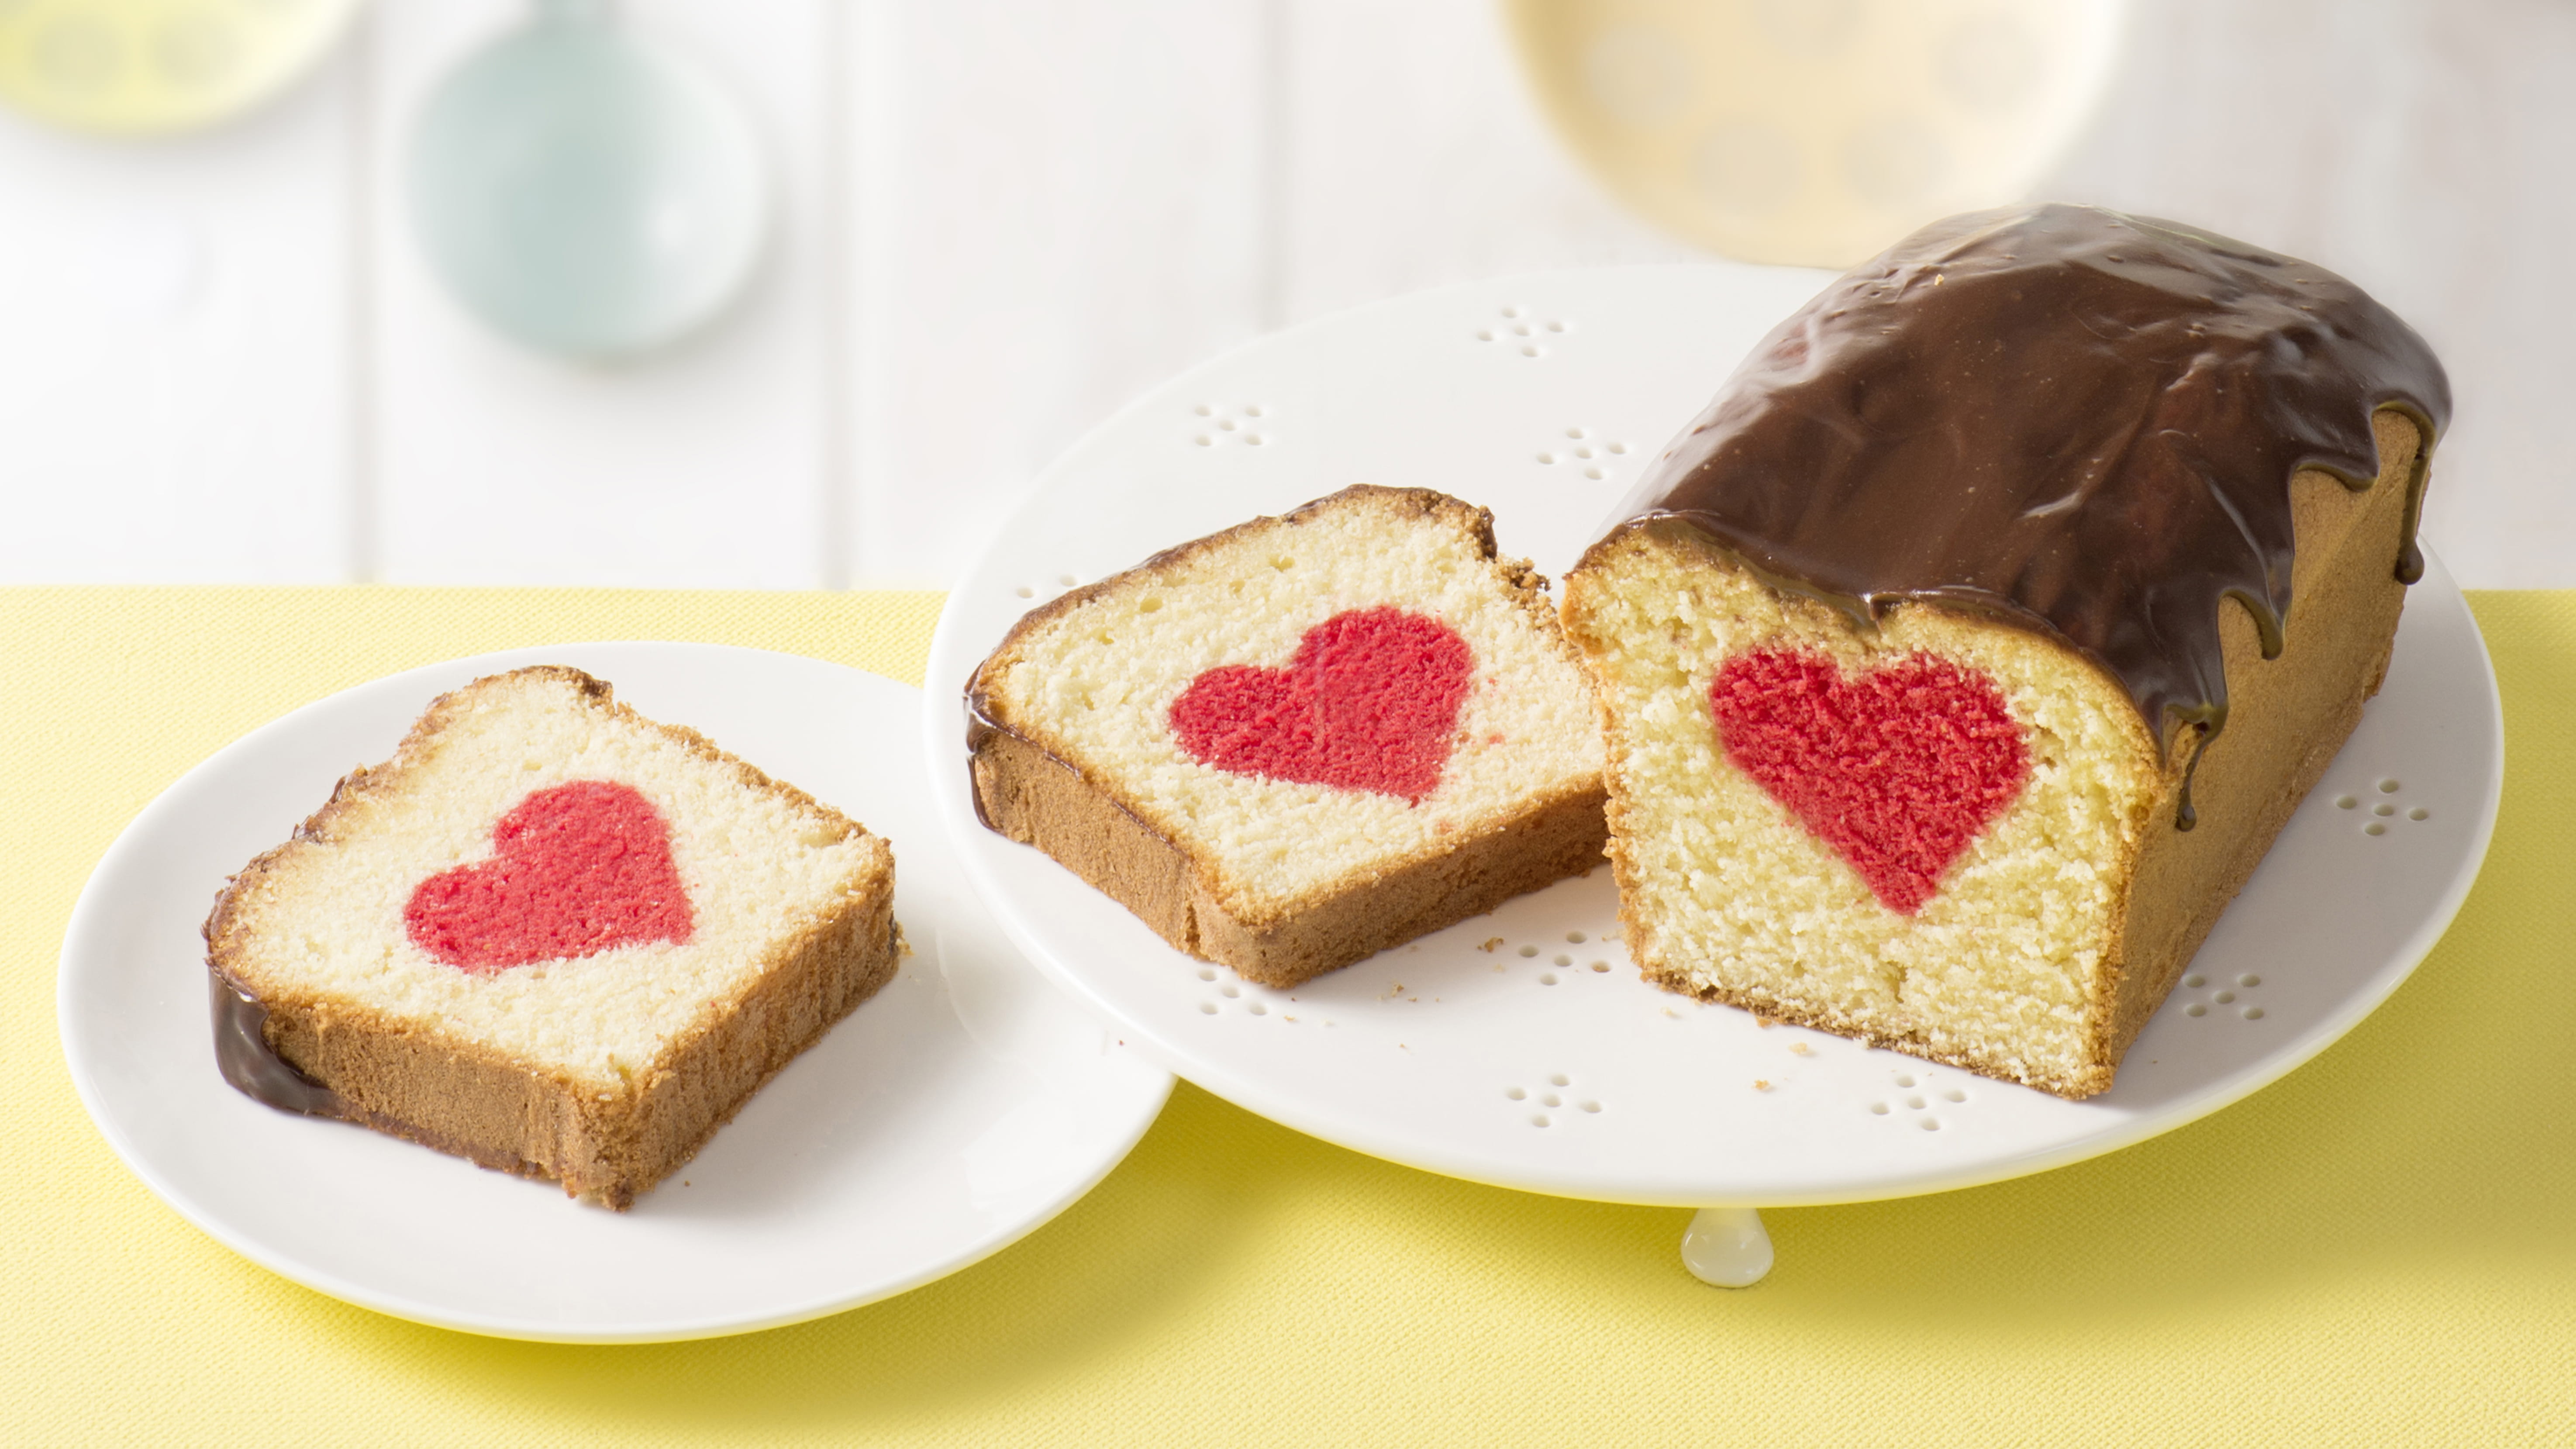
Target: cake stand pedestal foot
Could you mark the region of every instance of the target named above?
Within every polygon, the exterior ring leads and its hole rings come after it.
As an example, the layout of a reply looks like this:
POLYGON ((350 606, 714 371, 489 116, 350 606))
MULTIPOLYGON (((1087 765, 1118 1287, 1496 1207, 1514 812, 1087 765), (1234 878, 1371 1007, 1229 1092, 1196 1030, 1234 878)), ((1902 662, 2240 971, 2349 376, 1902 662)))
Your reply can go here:
POLYGON ((1774 1264, 1774 1248, 1756 1209, 1740 1207, 1701 1208, 1688 1226, 1681 1244, 1681 1257, 1688 1270, 1697 1278, 1716 1287, 1746 1288, 1765 1277, 1774 1264))

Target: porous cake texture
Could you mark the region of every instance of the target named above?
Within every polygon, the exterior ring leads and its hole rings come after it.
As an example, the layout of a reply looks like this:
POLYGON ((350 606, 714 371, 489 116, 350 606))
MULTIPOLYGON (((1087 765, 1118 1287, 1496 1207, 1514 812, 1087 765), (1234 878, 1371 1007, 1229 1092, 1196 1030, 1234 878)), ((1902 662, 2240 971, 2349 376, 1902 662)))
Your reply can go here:
POLYGON ((2354 726, 2383 675, 2405 589, 2393 575, 2418 437, 2410 419, 2380 413, 2381 478, 2366 492, 2314 471, 2293 484, 2300 546, 2284 649, 2267 661, 2251 613, 2236 604, 2221 626, 2231 704, 2223 732, 2192 724, 2160 744, 2116 679, 2080 653, 2039 633, 1929 601, 1897 604, 1872 626, 1798 591, 1774 587, 1689 524, 1668 519, 1612 536, 1567 579, 1566 627, 1593 667, 1608 735, 1611 838, 1628 949, 1650 981, 2074 1098, 2108 1089, 2121 1056, 2354 726), (2187 781, 2195 825, 2178 829, 2187 781))
POLYGON ((206 929, 222 1034, 227 994, 258 1014, 257 1041, 322 1092, 320 1109, 505 1170, 560 1180, 568 1192, 622 1208, 689 1157, 774 1073, 892 977, 900 950, 889 845, 830 807, 723 752, 694 731, 654 723, 615 701, 607 682, 550 665, 486 678, 434 701, 386 765, 353 771, 290 841, 255 859, 221 894, 206 929))
POLYGON ((1601 744, 1588 682, 1562 636, 1542 578, 1523 561, 1498 558, 1490 513, 1432 491, 1363 486, 1181 546, 1028 614, 968 684, 972 781, 979 810, 993 829, 1043 850, 1133 911, 1176 948, 1273 987, 1294 985, 1598 864, 1604 837, 1601 744))
POLYGON ((2353 727, 2384 675, 2407 585, 2422 569, 2413 534, 2431 445, 2449 405, 2448 381, 2422 338, 2348 282, 2309 264, 2169 222, 2044 203, 1945 219, 1844 276, 1772 332, 1646 477, 1568 579, 1565 624, 1594 674, 1605 722, 1612 844, 1630 953, 1655 983, 2077 1098, 2096 1094, 2353 727))

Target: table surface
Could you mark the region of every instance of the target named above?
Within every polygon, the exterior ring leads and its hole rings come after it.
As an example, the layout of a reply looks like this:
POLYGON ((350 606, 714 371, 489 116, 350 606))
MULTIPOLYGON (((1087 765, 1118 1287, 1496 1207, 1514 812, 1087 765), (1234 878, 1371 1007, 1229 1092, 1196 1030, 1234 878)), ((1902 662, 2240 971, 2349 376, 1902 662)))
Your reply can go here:
MULTIPOLYGON (((223 130, 146 145, 64 135, 0 112, 0 411, 7 433, 0 582, 417 582, 782 588, 945 583, 1041 465, 1123 401, 1227 345, 1340 308, 1457 279, 1695 254, 1620 210, 1548 134, 1517 72, 1494 0, 730 0, 628 0, 630 20, 697 53, 751 105, 781 194, 777 242, 739 315, 671 357, 611 371, 559 366, 499 343, 453 309, 424 272, 395 195, 404 138, 425 89, 463 52, 511 20, 522 0, 373 0, 347 44, 282 102, 223 130)), ((2428 536, 2470 587, 2576 586, 2576 500, 2552 423, 2576 385, 2562 253, 2576 210, 2576 6, 2541 0, 2139 0, 2118 76, 2093 128, 2039 192, 2191 220, 2339 268, 2415 321, 2447 359, 2461 400, 2428 506, 2428 536)))
POLYGON ((2029 1179, 1929 1198, 1767 1213, 1780 1267, 1757 1288, 1727 1293, 1690 1280, 1675 1253, 1687 1214, 1520 1195, 1407 1171, 1296 1135, 1185 1086, 1133 1156, 1087 1199, 1019 1245, 946 1281, 829 1320, 735 1339, 611 1350, 497 1342, 395 1322, 308 1292, 230 1255, 159 1204, 113 1157, 81 1112, 56 1047, 52 988, 60 933, 88 869, 137 809, 210 751, 293 706, 401 667, 504 647, 611 637, 698 639, 802 652, 917 682, 937 595, 357 589, 0 590, 0 859, 0 1156, 19 1166, 0 1180, 0 1443, 1063 1443, 2560 1445, 2576 1439, 2576 1117, 2560 1094, 2576 979, 2566 968, 2564 909, 2576 814, 2576 594, 2473 594, 2506 701, 2507 796, 2484 876, 2448 936, 2389 1004, 2314 1062, 2236 1107, 2136 1148, 2029 1179))

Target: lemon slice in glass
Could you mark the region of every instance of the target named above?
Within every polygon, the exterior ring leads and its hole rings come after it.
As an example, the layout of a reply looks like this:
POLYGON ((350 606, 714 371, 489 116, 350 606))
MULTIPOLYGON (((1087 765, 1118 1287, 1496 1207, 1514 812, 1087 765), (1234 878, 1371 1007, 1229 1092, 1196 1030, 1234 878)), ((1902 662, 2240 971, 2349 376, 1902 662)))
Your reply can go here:
POLYGON ((274 94, 318 59, 344 27, 356 0, 0 0, 0 101, 46 121, 77 129, 139 135, 190 130, 229 118, 274 94))

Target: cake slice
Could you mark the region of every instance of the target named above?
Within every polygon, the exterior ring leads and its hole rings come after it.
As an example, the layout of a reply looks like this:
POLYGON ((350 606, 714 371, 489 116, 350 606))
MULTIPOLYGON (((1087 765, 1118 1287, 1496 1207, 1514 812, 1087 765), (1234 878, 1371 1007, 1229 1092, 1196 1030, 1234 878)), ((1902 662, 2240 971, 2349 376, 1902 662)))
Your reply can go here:
POLYGON ((2356 288, 2314 266, 2175 225, 2084 208, 2044 205, 1937 222, 1845 277, 1773 332, 1640 486, 1567 581, 1566 626, 1594 674, 1606 722, 1611 826, 1628 949, 1652 982, 2072 1097, 2095 1095, 2354 725, 2384 672, 2407 585, 2421 570, 2413 538, 2430 447, 2450 403, 2445 375, 2419 336, 2356 288))
POLYGON ((482 679, 432 702, 387 765, 353 771, 290 841, 256 858, 223 890, 206 925, 219 1063, 234 1086, 276 1107, 345 1118, 502 1170, 560 1181, 567 1192, 621 1209, 690 1157, 767 1079, 893 976, 900 951, 889 846, 832 808, 734 758, 691 730, 654 723, 615 701, 610 685, 572 668, 542 666, 482 679))
POLYGON ((1033 611, 1012 630, 968 683, 970 769, 978 810, 989 827, 1044 851, 1132 911, 1174 947, 1270 986, 1290 986, 1473 915, 1599 863, 1604 837, 1601 748, 1589 686, 1528 563, 1498 558, 1489 512, 1437 493, 1363 486, 1181 546, 1033 611))

